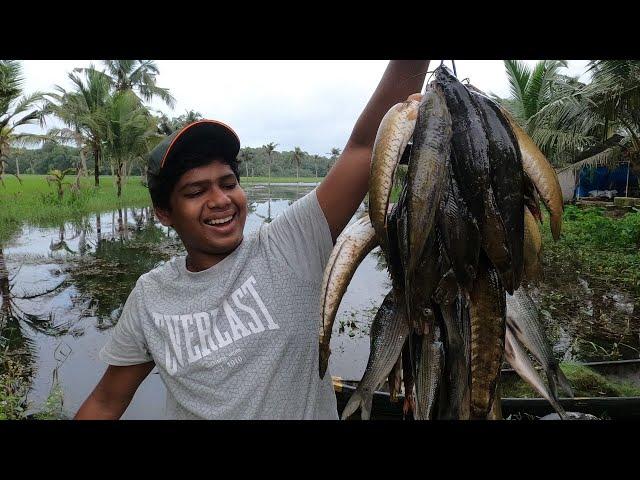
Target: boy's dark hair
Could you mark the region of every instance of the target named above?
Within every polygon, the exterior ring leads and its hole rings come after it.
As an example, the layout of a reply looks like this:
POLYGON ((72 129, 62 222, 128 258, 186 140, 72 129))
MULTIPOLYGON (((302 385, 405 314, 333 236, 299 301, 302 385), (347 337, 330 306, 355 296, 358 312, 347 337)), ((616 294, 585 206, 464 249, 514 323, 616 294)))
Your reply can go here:
POLYGON ((199 144, 195 147, 187 149, 181 153, 179 158, 175 158, 170 163, 166 163, 158 175, 148 172, 148 186, 153 206, 166 210, 170 210, 170 204, 169 200, 172 192, 182 175, 191 169, 207 165, 217 160, 229 165, 237 180, 240 181, 239 168, 239 162, 237 157, 231 158, 223 155, 218 145, 214 142, 199 144))

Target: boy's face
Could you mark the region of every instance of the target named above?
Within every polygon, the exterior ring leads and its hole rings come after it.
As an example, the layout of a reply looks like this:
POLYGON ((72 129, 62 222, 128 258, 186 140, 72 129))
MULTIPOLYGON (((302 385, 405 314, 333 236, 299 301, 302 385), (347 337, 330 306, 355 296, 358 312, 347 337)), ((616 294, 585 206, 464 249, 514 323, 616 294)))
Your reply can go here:
POLYGON ((229 165, 215 159, 211 164, 192 169, 184 173, 176 185, 170 197, 171 212, 156 208, 157 216, 165 226, 172 226, 180 236, 191 259, 206 268, 210 266, 208 260, 212 260, 216 263, 230 253, 241 243, 247 214, 247 203, 246 196, 229 165))

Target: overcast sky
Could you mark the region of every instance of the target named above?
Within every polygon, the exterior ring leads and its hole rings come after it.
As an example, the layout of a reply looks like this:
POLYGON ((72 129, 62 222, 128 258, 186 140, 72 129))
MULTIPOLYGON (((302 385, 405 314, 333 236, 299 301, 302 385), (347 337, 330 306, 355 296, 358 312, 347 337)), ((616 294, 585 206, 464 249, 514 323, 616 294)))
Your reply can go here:
MULTIPOLYGON (((178 61, 161 60, 156 62, 161 73, 157 76, 157 85, 168 89, 176 99, 176 107, 172 110, 155 100, 150 108, 165 112, 169 117, 181 115, 189 110, 199 111, 205 118, 218 119, 232 126, 240 136, 242 146, 257 147, 270 142, 278 143, 277 150, 292 150, 297 145, 310 154, 326 155, 332 147, 343 148, 356 120, 376 86, 388 62, 383 61, 265 61, 178 61)), ((100 68, 101 61, 75 60, 30 60, 22 62, 25 79, 25 94, 37 91, 51 91, 54 85, 71 88, 66 74, 76 67, 86 67, 93 63, 100 68)), ((467 78, 481 90, 503 96, 509 96, 509 87, 503 63, 499 60, 455 60, 458 78, 467 78)), ((562 72, 571 75, 583 75, 587 60, 569 61, 569 68, 562 72)), ((440 60, 432 60, 429 69, 439 66, 440 60)), ((47 126, 53 126, 57 122, 49 121, 47 126)), ((533 66, 536 60, 526 61, 533 66)), ((27 131, 38 131, 30 127, 27 131)))

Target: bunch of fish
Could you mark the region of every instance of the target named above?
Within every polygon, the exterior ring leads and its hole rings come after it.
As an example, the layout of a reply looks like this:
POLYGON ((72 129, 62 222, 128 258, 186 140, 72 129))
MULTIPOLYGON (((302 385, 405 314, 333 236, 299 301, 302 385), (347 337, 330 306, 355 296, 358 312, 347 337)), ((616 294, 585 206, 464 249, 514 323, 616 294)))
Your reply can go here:
POLYGON ((558 401, 558 384, 572 394, 543 331, 537 311, 522 282, 540 277, 541 236, 537 222, 542 222, 539 200, 548 208, 553 238, 559 239, 563 211, 562 197, 556 173, 537 147, 506 110, 481 91, 458 81, 445 66, 440 66, 424 92, 392 107, 382 119, 375 141, 371 167, 368 214, 345 229, 337 241, 326 268, 323 281, 322 324, 320 330, 320 377, 324 377, 329 359, 331 331, 341 299, 361 260, 378 244, 385 257, 392 284, 371 326, 370 357, 362 380, 341 415, 346 419, 360 407, 362 419, 370 418, 373 392, 388 379, 392 400, 404 387, 404 411, 417 419, 500 419, 499 371, 505 358, 523 378, 548 399, 562 418, 567 418, 558 401), (406 178, 398 203, 389 205, 397 166, 412 139, 406 178), (524 348, 534 355, 546 372, 548 387, 540 378, 524 348))

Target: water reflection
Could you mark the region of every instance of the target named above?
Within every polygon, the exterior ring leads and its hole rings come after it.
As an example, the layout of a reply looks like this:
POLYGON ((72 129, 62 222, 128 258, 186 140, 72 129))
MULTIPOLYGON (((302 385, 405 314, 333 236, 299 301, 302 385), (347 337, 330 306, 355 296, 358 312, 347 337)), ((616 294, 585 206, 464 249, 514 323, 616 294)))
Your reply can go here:
MULTIPOLYGON (((174 256, 184 254, 184 249, 174 230, 160 224, 151 206, 141 208, 122 208, 62 224, 54 228, 23 227, 21 234, 0 247, 0 293, 2 301, 0 316, 0 346, 23 356, 25 362, 36 367, 30 399, 35 408, 43 403, 51 389, 52 375, 58 375, 63 388, 67 413, 72 414, 86 397, 104 372, 105 366, 96 356, 106 339, 107 331, 116 324, 125 301, 139 276, 174 256), (61 364, 60 352, 64 352, 64 365, 61 364)), ((358 268, 340 306, 331 343, 330 372, 347 379, 359 379, 366 365, 369 348, 368 327, 390 285, 384 257, 377 247, 358 268)), ((299 197, 309 192, 312 185, 247 185, 248 213, 245 229, 247 233, 254 231, 264 222, 270 222, 299 197)), ((164 414, 164 388, 158 375, 150 375, 143 383, 123 418, 162 418, 164 414)), ((583 323, 577 326, 553 312, 556 330, 549 330, 559 356, 579 339, 607 346, 607 338, 593 338, 603 330, 583 323)), ((633 323, 622 331, 638 334, 637 324, 633 323)), ((611 300, 627 308, 627 299, 611 300)), ((599 320, 599 303, 594 300, 597 309, 594 321, 599 320)), ((624 342, 637 346, 632 340, 625 337, 624 342)), ((362 206, 354 218, 362 216, 362 206)))
POLYGON ((0 348, 6 356, 18 357, 29 371, 37 356, 37 346, 32 336, 35 332, 56 337, 66 334, 68 330, 68 321, 57 322, 52 312, 45 314, 37 312, 37 302, 44 297, 51 295, 60 290, 64 283, 64 279, 53 287, 42 290, 33 290, 29 292, 21 288, 21 293, 16 293, 17 287, 17 278, 20 271, 20 267, 11 275, 6 263, 3 249, 0 245, 0 296, 1 300, 0 313, 0 348))

